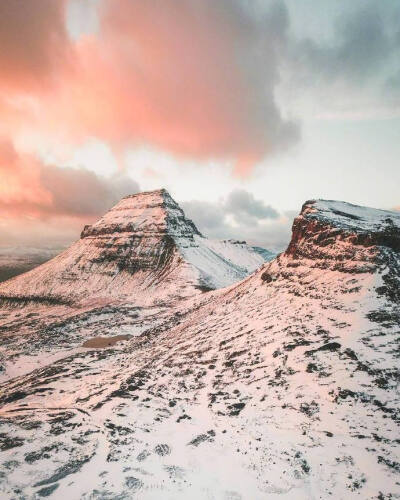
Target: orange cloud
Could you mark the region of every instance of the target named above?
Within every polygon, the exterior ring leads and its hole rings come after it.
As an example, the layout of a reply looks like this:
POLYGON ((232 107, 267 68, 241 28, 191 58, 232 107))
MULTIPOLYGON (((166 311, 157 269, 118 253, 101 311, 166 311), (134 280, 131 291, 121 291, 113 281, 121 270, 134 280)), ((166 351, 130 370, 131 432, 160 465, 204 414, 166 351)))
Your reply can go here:
MULTIPOLYGON (((230 0, 213 1, 137 0, 103 0, 99 5, 99 31, 97 35, 82 37, 74 43, 65 33, 65 3, 48 0, 28 0, 26 14, 20 6, 13 14, 10 29, 4 27, 3 42, 11 50, 4 60, 6 71, 0 84, 0 92, 12 84, 16 97, 28 97, 24 111, 28 115, 23 125, 48 134, 57 134, 58 140, 83 141, 92 136, 109 143, 117 152, 128 146, 147 144, 174 154, 201 160, 210 159, 229 160, 236 164, 235 173, 247 176, 255 163, 267 155, 287 147, 296 137, 297 127, 282 118, 274 100, 274 88, 278 78, 277 53, 284 42, 286 22, 285 11, 275 7, 262 16, 256 16, 230 0), (20 29, 25 22, 28 28, 20 29)), ((3 0, 9 15, 13 1, 3 0)), ((20 131, 23 126, 13 123, 20 131)))

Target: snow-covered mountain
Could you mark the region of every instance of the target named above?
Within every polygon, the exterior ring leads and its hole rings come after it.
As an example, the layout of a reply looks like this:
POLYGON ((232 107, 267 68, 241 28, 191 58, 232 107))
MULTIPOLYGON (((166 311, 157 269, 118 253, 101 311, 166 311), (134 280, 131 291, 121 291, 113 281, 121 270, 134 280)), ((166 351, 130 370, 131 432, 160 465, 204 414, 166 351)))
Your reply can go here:
MULTIPOLYGON (((138 335, 128 338, 129 328, 119 328, 111 310, 103 309, 104 339, 94 338, 77 347, 77 326, 83 313, 65 323, 57 323, 40 337, 40 320, 32 317, 29 331, 38 356, 42 350, 48 362, 1 385, 0 433, 2 469, 1 491, 6 498, 55 498, 114 499, 118 498, 169 499, 314 499, 339 498, 387 499, 400 498, 399 426, 400 217, 398 213, 358 207, 342 202, 316 200, 305 203, 293 226, 293 237, 286 251, 242 281, 225 288, 186 299, 138 335), (71 351, 51 360, 51 352, 61 341, 72 345, 71 351)), ((17 352, 21 334, 10 334, 2 333, 10 350, 17 352)))
POLYGON ((275 255, 261 252, 243 242, 209 240, 200 234, 192 221, 186 218, 182 210, 166 191, 162 190, 147 192, 125 197, 96 223, 85 227, 79 240, 57 257, 25 274, 0 285, 0 297, 22 301, 27 299, 55 303, 73 303, 96 299, 100 301, 106 299, 128 300, 138 305, 166 301, 170 302, 174 299, 201 293, 201 291, 227 286, 242 279, 275 255))

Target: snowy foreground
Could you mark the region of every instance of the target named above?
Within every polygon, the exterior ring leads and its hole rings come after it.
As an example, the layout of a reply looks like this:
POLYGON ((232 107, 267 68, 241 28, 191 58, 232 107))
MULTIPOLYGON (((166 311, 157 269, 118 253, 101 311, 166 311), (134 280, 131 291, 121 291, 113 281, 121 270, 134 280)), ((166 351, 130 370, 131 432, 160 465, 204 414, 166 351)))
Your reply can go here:
MULTIPOLYGON (((193 286, 191 294, 180 273, 181 299, 175 292, 171 302, 158 290, 174 282, 158 280, 156 303, 136 295, 129 304, 127 276, 116 283, 125 284, 123 301, 117 301, 111 291, 100 297, 92 281, 83 285, 75 275, 75 290, 86 289, 86 301, 80 293, 73 294, 63 281, 57 291, 57 280, 46 271, 53 295, 34 296, 33 283, 42 272, 39 268, 24 275, 29 293, 23 298, 22 276, 5 284, 1 317, 4 374, 0 398, 1 498, 168 499, 385 499, 400 498, 399 370, 400 306, 400 214, 364 208, 340 202, 309 201, 294 222, 292 240, 286 252, 266 263, 252 275, 226 288, 204 292, 193 286)), ((202 257, 187 257, 191 250, 179 264, 196 261, 201 276, 213 276, 202 257)), ((85 238, 104 238, 104 223, 100 232, 95 225, 87 229, 85 238)), ((176 238, 202 238, 191 228, 189 237, 186 225, 176 238)), ((112 252, 122 253, 118 246, 109 248, 108 266, 115 261, 112 252)), ((150 264, 148 274, 159 272, 159 265, 150 264)), ((79 272, 89 274, 87 261, 79 272)), ((107 289, 113 289, 103 269, 107 289)), ((116 219, 113 231, 123 223, 116 219)))

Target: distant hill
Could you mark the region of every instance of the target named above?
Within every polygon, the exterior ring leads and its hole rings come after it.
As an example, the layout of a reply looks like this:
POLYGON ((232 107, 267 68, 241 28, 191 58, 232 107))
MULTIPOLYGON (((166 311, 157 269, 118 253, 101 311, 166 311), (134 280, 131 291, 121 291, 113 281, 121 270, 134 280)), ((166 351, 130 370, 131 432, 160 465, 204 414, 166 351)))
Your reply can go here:
POLYGON ((0 283, 18 275, 26 272, 40 265, 54 257, 64 249, 60 248, 43 248, 21 247, 0 247, 0 283))

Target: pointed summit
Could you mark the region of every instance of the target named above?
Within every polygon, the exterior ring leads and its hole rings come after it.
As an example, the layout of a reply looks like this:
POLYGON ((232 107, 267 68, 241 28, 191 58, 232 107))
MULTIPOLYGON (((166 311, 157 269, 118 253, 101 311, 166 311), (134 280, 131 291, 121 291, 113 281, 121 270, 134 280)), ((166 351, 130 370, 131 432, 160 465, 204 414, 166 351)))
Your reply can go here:
POLYGON ((227 286, 245 277, 261 265, 266 259, 259 252, 244 243, 239 244, 226 241, 221 242, 209 240, 202 235, 191 220, 186 218, 184 212, 164 188, 125 197, 94 224, 85 226, 78 241, 60 255, 27 273, 1 284, 0 297, 9 301, 78 302, 89 300, 124 300, 140 305, 171 301, 198 293, 202 290, 227 286))
POLYGON ((165 189, 152 191, 144 192, 124 197, 121 201, 110 210, 93 225, 85 227, 81 235, 82 238, 103 235, 107 234, 127 232, 149 234, 168 234, 172 236, 191 236, 195 234, 201 235, 192 221, 186 218, 184 212, 165 189))

